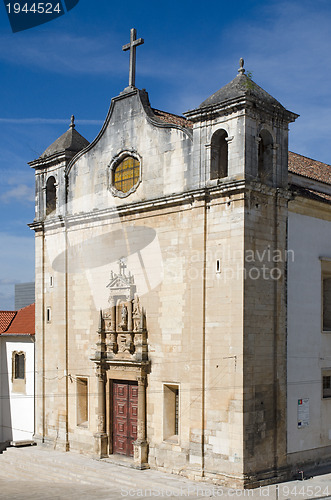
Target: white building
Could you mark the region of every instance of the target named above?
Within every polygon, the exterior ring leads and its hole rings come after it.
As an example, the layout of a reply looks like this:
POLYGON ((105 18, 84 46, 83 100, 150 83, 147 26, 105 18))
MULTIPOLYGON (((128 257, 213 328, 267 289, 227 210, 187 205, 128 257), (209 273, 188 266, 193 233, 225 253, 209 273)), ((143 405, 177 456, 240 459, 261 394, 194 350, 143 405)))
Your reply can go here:
POLYGON ((289 153, 289 179, 294 198, 289 202, 288 225, 288 239, 287 324, 287 443, 288 463, 293 463, 310 461, 316 463, 330 456, 331 430, 331 272, 331 219, 330 210, 331 188, 330 184, 331 170, 330 166, 293 153, 289 153))
POLYGON ((0 387, 1 404, 0 409, 0 443, 22 444, 32 440, 34 428, 34 340, 35 328, 34 324, 35 314, 35 306, 33 304, 17 311, 0 311, 0 368, 1 372, 0 387))

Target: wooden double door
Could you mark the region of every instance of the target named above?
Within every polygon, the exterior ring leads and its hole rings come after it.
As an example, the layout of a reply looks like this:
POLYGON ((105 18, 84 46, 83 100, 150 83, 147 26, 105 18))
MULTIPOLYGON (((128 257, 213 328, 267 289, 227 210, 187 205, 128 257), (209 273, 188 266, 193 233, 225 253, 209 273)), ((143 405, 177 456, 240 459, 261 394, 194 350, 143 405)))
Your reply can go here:
POLYGON ((112 388, 112 403, 113 410, 112 414, 113 440, 113 453, 129 456, 134 456, 133 443, 137 437, 138 398, 138 386, 136 382, 126 381, 113 381, 112 388))

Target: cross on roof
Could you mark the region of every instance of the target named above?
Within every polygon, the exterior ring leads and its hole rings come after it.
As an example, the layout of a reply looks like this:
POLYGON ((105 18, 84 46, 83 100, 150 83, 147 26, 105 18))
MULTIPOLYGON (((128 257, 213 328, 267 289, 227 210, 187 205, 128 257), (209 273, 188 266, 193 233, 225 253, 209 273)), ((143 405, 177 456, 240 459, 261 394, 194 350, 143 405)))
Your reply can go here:
POLYGON ((119 259, 119 263, 118 261, 119 267, 119 271, 120 275, 125 276, 125 270, 127 267, 127 266, 124 261, 125 260, 119 259))
POLYGON ((137 39, 136 36, 136 29, 132 27, 130 34, 130 43, 127 44, 122 47, 122 50, 125 51, 130 50, 130 60, 129 83, 129 87, 131 87, 135 88, 135 82, 136 60, 136 47, 143 44, 145 40, 141 38, 137 39))

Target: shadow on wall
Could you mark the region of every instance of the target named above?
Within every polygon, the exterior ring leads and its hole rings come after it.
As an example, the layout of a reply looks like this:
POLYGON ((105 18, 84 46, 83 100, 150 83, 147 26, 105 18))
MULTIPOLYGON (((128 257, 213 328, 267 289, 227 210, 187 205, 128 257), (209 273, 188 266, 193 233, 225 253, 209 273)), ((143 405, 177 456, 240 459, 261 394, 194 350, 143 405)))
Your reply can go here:
MULTIPOLYGON (((1 413, 1 442, 3 443, 9 442, 13 440, 12 424, 11 413, 10 390, 10 381, 9 379, 11 371, 8 366, 7 361, 6 348, 5 344, 1 346, 2 348, 1 379, 1 399, 0 403, 1 413)), ((1 449, 1 444, 0 442, 0 451, 1 449)))

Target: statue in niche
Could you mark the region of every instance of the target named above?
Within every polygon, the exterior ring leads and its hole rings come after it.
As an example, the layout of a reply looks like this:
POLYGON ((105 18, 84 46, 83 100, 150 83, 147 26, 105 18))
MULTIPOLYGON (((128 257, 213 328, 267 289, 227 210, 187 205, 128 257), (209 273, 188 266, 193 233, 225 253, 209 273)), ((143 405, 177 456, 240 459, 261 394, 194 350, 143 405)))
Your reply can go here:
POLYGON ((141 328, 142 320, 142 310, 140 304, 139 298, 137 294, 135 294, 133 304, 133 329, 135 332, 140 330, 139 329, 141 328))
POLYGON ((119 326, 123 329, 121 330, 125 330, 127 329, 128 319, 128 313, 127 308, 125 304, 122 304, 121 311, 121 322, 119 326))

